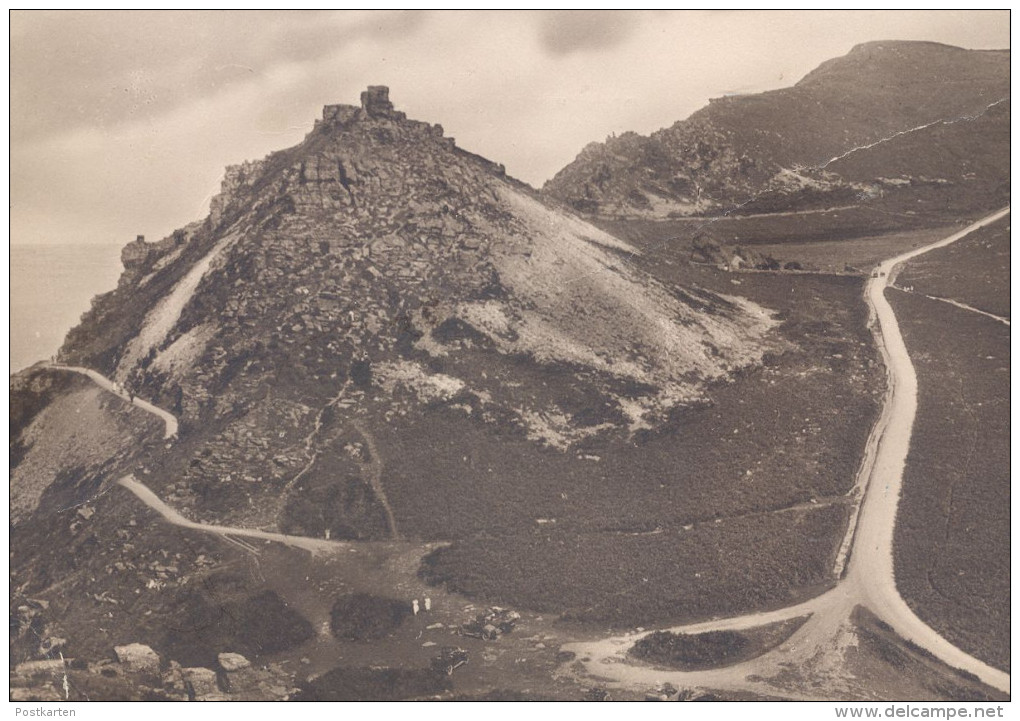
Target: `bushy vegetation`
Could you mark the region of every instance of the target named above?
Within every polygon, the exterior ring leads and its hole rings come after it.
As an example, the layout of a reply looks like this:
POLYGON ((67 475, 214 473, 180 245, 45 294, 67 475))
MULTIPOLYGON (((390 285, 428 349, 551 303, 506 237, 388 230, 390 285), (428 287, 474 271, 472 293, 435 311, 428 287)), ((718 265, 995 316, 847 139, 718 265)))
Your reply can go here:
POLYGON ((801 617, 736 632, 732 631, 718 631, 699 634, 687 634, 662 631, 645 636, 628 651, 634 657, 653 664, 678 668, 684 670, 694 670, 727 666, 761 656, 785 641, 802 626, 807 617, 801 617))
POLYGON ((220 652, 236 652, 251 658, 291 648, 313 637, 315 632, 310 623, 290 607, 274 591, 264 591, 249 595, 246 580, 220 574, 207 579, 201 588, 180 590, 162 622, 164 637, 158 645, 170 657, 185 665, 212 665, 220 652))
POLYGON ((660 630, 642 638, 631 649, 629 653, 639 659, 687 669, 700 669, 717 667, 733 663, 741 657, 749 642, 743 634, 732 631, 715 631, 698 634, 678 634, 660 630))
POLYGON ((355 593, 342 596, 337 599, 332 608, 330 617, 332 633, 338 638, 355 641, 362 641, 382 638, 398 628, 413 612, 406 601, 379 597, 364 593, 355 593))
POLYGON ((502 604, 561 614, 564 620, 620 626, 689 620, 714 615, 724 615, 792 603, 824 590, 830 582, 833 557, 846 519, 844 508, 832 506, 811 511, 760 515, 699 524, 688 530, 640 535, 605 533, 577 534, 555 531, 472 539, 437 550, 425 558, 421 574, 429 583, 445 583, 449 589, 502 604))
POLYGON ((950 245, 935 250, 911 260, 897 276, 897 286, 910 287, 916 292, 955 300, 987 312, 1008 318, 1010 313, 1010 215, 970 234, 950 245))

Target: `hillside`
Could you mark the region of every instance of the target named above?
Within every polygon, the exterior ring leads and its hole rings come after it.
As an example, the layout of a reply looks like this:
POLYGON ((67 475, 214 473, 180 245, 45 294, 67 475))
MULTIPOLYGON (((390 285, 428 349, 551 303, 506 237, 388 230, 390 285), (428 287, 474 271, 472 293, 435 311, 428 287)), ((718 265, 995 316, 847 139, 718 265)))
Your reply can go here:
POLYGON ((760 94, 719 98, 686 119, 646 136, 629 133, 586 146, 574 161, 546 183, 542 191, 586 213, 605 218, 661 219, 734 212, 746 214, 842 207, 866 204, 889 210, 913 209, 918 198, 930 199, 932 186, 953 191, 958 211, 994 208, 1008 192, 1008 145, 1009 51, 972 51, 934 43, 882 41, 857 45, 845 56, 825 62, 792 87, 760 94), (998 197, 989 202, 988 190, 998 197))
MULTIPOLYGON (((875 409, 880 379, 856 277, 735 278, 703 266, 673 270, 508 177, 501 166, 457 148, 437 125, 409 120, 391 105, 386 88, 369 87, 360 106, 329 105, 302 144, 229 169, 208 216, 156 242, 133 241, 121 253, 125 270, 115 291, 97 298, 58 354, 59 363, 98 370, 124 390, 119 397, 68 371, 38 365, 13 377, 12 431, 12 654, 16 662, 64 655, 86 659, 79 682, 90 688, 112 644, 142 643, 205 679, 224 653, 290 663, 317 644, 306 677, 332 670, 352 646, 315 635, 341 593, 366 592, 387 600, 421 592, 443 600, 446 622, 459 625, 467 603, 505 603, 565 621, 625 625, 770 606, 816 594, 833 581, 832 561, 847 524, 849 492, 875 409), (127 474, 191 526, 171 526, 116 481, 127 474), (166 438, 154 416, 127 402, 149 401, 179 418, 177 437, 166 438), (281 532, 331 550, 329 558, 309 557, 279 541, 281 532), (245 541, 223 527, 262 535, 245 541)), ((389 653, 402 669, 424 653, 411 627, 353 654, 367 669, 389 653)), ((274 670, 259 686, 248 698, 286 697, 274 670)))
POLYGON ((179 415, 189 443, 168 462, 181 469, 175 490, 200 517, 289 524, 305 532, 360 536, 380 534, 378 512, 359 479, 362 443, 351 444, 351 418, 385 426, 396 418, 424 423, 431 408, 454 407, 490 432, 521 434, 540 448, 568 449, 577 440, 656 427, 675 409, 703 401, 705 386, 761 359, 763 333, 773 325, 766 310, 739 298, 692 288, 666 287, 635 268, 633 247, 542 203, 524 186, 504 177, 502 168, 456 148, 437 125, 409 121, 391 107, 384 90, 369 90, 363 107, 330 106, 302 145, 229 170, 208 219, 155 244, 137 240, 124 250, 125 272, 116 291, 98 299, 60 352, 59 360, 97 369, 179 415), (308 502, 293 482, 303 469, 315 477, 317 455, 327 453, 330 477, 355 478, 348 486, 313 491, 340 494, 352 508, 314 523, 286 504, 308 502), (569 370, 570 383, 554 382, 569 370))

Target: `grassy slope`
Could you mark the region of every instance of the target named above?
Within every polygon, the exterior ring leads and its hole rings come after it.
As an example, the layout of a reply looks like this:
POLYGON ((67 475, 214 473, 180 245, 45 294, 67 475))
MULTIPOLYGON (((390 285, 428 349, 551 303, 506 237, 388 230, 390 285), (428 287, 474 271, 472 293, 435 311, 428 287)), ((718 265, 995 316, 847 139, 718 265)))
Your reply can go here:
POLYGON ((552 451, 539 456, 524 452, 525 440, 475 430, 442 411, 416 429, 404 429, 400 446, 379 429, 386 465, 387 490, 406 533, 460 539, 450 548, 431 557, 426 573, 474 596, 551 610, 573 610, 578 617, 626 623, 685 618, 770 605, 801 595, 828 581, 828 567, 845 518, 839 504, 805 512, 751 515, 817 499, 835 500, 849 489, 877 406, 875 394, 880 384, 865 320, 860 279, 810 276, 725 275, 710 269, 660 265, 653 257, 641 261, 666 282, 693 283, 723 292, 739 293, 782 313, 778 335, 790 343, 788 352, 769 357, 768 366, 713 389, 713 405, 680 413, 667 433, 582 450, 601 459, 596 462, 552 451), (442 468, 457 467, 451 455, 466 447, 472 452, 459 460, 463 473, 439 476, 442 468))
POLYGON ((1010 314, 1010 217, 1008 216, 954 243, 913 260, 897 277, 897 286, 913 288, 915 292, 952 299, 990 313, 1008 318, 1010 314))
POLYGON ((1009 696, 982 684, 966 672, 953 669, 938 661, 928 652, 896 635, 895 630, 859 605, 854 610, 851 618, 857 640, 853 651, 848 654, 849 665, 860 685, 863 698, 947 701, 995 701, 1008 700, 1009 696))
POLYGON ((908 602, 924 620, 960 647, 997 666, 1009 670, 1010 528, 1009 504, 1010 490, 1009 440, 1010 328, 977 314, 914 295, 891 291, 889 295, 919 376, 919 408, 905 474, 901 510, 896 531, 897 584, 908 602))

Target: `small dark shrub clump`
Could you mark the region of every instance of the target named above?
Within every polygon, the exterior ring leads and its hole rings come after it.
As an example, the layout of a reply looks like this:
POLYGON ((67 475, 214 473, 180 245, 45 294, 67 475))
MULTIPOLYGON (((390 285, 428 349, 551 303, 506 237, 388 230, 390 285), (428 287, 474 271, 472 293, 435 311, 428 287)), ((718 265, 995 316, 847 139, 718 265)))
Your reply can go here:
POLYGON ((335 602, 331 612, 331 630, 337 638, 356 641, 369 640, 382 638, 400 626, 411 613, 411 607, 403 601, 378 597, 364 593, 355 593, 342 596, 335 602))
POLYGON ((636 643, 629 653, 640 659, 686 668, 706 668, 722 665, 737 659, 748 645, 748 639, 740 633, 729 631, 716 631, 692 635, 661 631, 650 634, 636 643))

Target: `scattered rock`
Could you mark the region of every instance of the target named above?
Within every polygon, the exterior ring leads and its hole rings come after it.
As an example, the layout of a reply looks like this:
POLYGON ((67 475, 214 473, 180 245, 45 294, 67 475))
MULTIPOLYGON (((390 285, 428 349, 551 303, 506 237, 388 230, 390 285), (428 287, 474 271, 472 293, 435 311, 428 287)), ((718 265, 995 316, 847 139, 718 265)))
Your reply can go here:
POLYGON ((514 611, 494 606, 478 616, 472 621, 462 625, 461 634, 485 640, 496 640, 502 635, 509 633, 513 630, 520 619, 520 614, 514 611))
POLYGON ((217 683, 217 676, 216 672, 210 669, 201 667, 181 668, 181 675, 184 682, 190 684, 196 700, 209 700, 208 697, 214 695, 220 695, 220 690, 217 683))
POLYGON ((47 686, 42 687, 24 688, 11 688, 9 699, 13 702, 46 701, 63 701, 64 699, 53 687, 47 686))
POLYGON ((42 660, 30 661, 17 665, 14 673, 18 676, 27 677, 42 673, 55 673, 62 672, 65 666, 65 662, 60 659, 48 659, 42 660))

